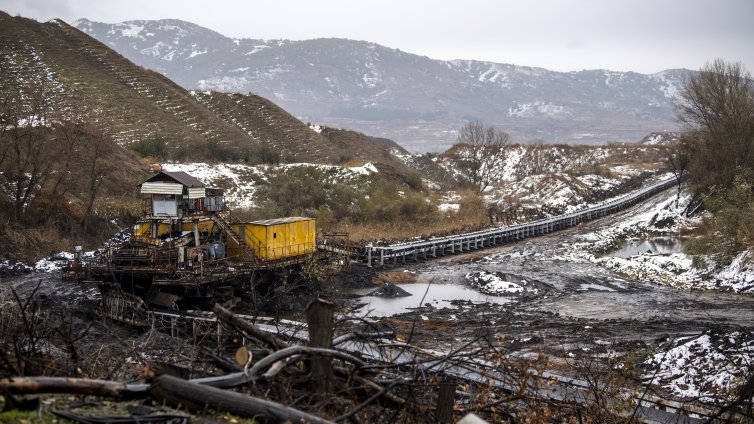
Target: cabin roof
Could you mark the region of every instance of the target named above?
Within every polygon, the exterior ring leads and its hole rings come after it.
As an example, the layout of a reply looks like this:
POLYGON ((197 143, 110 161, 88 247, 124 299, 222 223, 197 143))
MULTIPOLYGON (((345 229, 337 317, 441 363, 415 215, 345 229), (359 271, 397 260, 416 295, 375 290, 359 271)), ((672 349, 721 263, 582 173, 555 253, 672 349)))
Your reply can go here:
POLYGON ((167 181, 171 180, 183 185, 184 186, 190 188, 205 187, 205 184, 196 178, 182 171, 162 171, 138 185, 141 185, 148 182, 167 181))
POLYGON ((262 220, 254 221, 249 224, 253 224, 251 225, 270 226, 284 224, 305 221, 313 221, 313 218, 303 217, 285 217, 281 218, 262 220))

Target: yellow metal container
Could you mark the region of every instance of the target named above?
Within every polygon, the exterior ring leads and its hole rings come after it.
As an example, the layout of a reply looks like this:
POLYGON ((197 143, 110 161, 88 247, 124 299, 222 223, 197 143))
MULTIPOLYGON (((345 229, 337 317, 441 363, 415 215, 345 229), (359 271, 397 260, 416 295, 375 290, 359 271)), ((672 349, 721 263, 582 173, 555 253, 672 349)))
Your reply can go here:
POLYGON ((136 236, 150 236, 151 234, 151 225, 149 222, 145 222, 141 221, 143 222, 137 222, 134 226, 133 231, 133 235, 136 236))
POLYGON ((288 217, 284 218, 265 220, 233 225, 234 229, 244 243, 253 250, 257 258, 264 260, 278 260, 290 258, 316 252, 316 219, 300 217, 288 217))
MULTIPOLYGON (((133 228, 133 235, 138 236, 152 236, 152 221, 138 221, 133 228)), ((197 221, 199 233, 210 233, 218 231, 214 222, 211 220, 204 218, 197 221)), ((155 225, 157 225, 157 237, 165 236, 171 232, 171 225, 163 220, 155 220, 155 225)), ((189 219, 182 221, 180 229, 185 232, 192 232, 194 229, 194 222, 189 219)))
MULTIPOLYGON (((139 221, 134 225, 133 230, 133 236, 152 236, 152 222, 146 221, 139 221)), ((157 231, 156 236, 160 237, 169 233, 170 233, 170 224, 158 221, 154 223, 157 227, 157 231)))

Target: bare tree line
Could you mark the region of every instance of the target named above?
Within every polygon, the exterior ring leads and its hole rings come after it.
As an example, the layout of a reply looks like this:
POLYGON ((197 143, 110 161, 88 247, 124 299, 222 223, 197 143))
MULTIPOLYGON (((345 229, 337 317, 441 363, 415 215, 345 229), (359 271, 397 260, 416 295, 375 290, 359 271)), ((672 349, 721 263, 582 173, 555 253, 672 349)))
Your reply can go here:
POLYGON ((676 152, 671 157, 671 167, 678 173, 684 173, 687 167, 694 192, 706 192, 712 187, 730 187, 734 180, 737 170, 743 168, 754 169, 754 82, 750 73, 739 63, 729 63, 717 58, 689 78, 679 94, 678 109, 679 120, 686 126, 687 132, 683 136, 676 152))
POLYGON ((461 127, 458 138, 458 143, 462 149, 458 163, 461 180, 470 187, 480 193, 484 192, 490 185, 496 160, 500 158, 506 147, 510 145, 510 134, 494 126, 488 126, 480 121, 470 121, 461 127))
POLYGON ((9 220, 16 223, 33 225, 40 222, 49 222, 54 215, 66 207, 66 203, 72 195, 82 200, 77 216, 77 225, 86 232, 94 212, 94 206, 107 173, 105 158, 114 151, 116 145, 108 128, 94 112, 80 110, 70 111, 57 101, 44 83, 24 86, 16 85, 4 86, 0 96, 0 189, 4 193, 0 211, 9 220))

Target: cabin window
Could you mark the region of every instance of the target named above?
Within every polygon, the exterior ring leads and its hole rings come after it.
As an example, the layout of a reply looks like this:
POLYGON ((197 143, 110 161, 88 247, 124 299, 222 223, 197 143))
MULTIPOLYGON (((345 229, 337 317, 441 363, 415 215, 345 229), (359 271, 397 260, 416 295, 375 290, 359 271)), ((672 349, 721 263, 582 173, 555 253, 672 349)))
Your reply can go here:
POLYGON ((177 216, 177 203, 175 195, 155 194, 152 197, 152 203, 153 215, 162 215, 177 216))
POLYGON ((275 231, 273 234, 273 239, 276 239, 276 235, 277 235, 275 231))

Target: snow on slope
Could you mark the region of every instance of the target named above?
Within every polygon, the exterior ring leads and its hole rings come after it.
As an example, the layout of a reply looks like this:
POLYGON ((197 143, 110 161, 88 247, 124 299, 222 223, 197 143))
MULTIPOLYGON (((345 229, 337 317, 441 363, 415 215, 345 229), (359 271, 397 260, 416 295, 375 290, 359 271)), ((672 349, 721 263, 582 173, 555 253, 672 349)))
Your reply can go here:
POLYGON ((652 356, 645 364, 649 369, 644 377, 652 383, 659 385, 681 398, 713 402, 718 401, 729 401, 735 398, 735 391, 749 378, 750 366, 754 357, 754 344, 751 331, 723 333, 708 331, 704 334, 678 340, 667 349, 652 356))
MULTIPOLYGON (((640 149, 631 149, 618 146, 606 147, 575 148, 571 146, 512 145, 506 148, 504 154, 498 155, 488 164, 490 185, 484 192, 485 202, 502 210, 518 208, 522 219, 526 220, 533 214, 548 216, 570 212, 587 206, 589 197, 598 192, 609 192, 627 180, 647 171, 645 161, 625 159, 638 154, 640 149), (600 166, 611 162, 618 162, 599 173, 600 166)), ((458 150, 453 153, 438 156, 435 162, 451 175, 459 179, 463 178, 458 162, 467 158, 469 150, 458 150)), ((416 155, 395 155, 409 166, 416 166, 416 155)), ((443 202, 444 210, 458 209, 451 202, 443 202)), ((445 199, 459 198, 450 192, 445 199)))
MULTIPOLYGON (((707 268, 695 268, 693 258, 684 252, 667 253, 641 252, 626 258, 615 256, 609 253, 626 240, 637 240, 662 235, 678 237, 680 228, 688 223, 688 219, 681 214, 688 201, 688 194, 680 199, 677 207, 675 195, 668 193, 665 200, 643 210, 618 224, 592 232, 579 235, 580 241, 569 246, 566 253, 559 259, 579 261, 591 261, 634 279, 649 283, 669 285, 683 289, 702 290, 720 290, 741 293, 754 293, 754 263, 751 252, 742 252, 726 267, 719 269, 710 264, 707 268)), ((701 258, 709 264, 715 263, 707 258, 701 258)))

